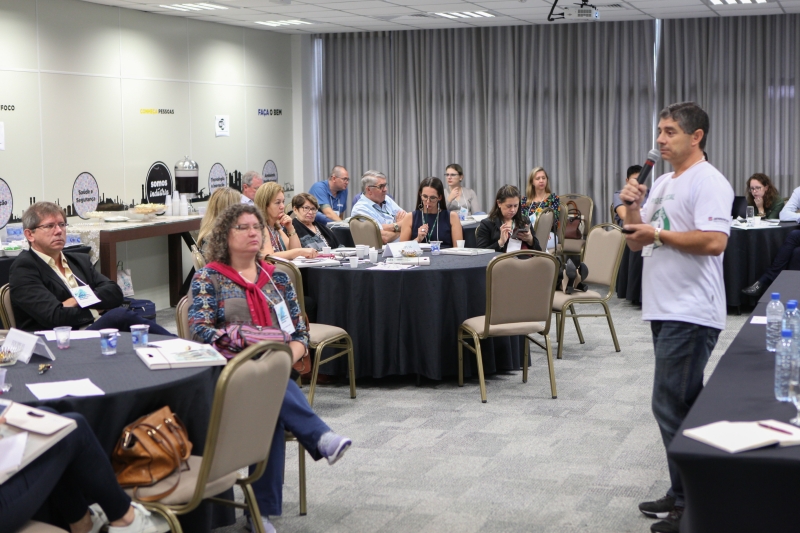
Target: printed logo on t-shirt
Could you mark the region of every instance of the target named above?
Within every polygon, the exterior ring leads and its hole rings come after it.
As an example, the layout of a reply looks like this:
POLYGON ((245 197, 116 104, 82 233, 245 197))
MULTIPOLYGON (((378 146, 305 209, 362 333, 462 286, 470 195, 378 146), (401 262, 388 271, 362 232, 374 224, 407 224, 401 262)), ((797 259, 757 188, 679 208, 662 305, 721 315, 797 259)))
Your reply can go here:
POLYGON ((657 210, 653 215, 651 219, 650 224, 655 227, 665 230, 670 230, 670 223, 669 218, 664 208, 662 207, 657 210))

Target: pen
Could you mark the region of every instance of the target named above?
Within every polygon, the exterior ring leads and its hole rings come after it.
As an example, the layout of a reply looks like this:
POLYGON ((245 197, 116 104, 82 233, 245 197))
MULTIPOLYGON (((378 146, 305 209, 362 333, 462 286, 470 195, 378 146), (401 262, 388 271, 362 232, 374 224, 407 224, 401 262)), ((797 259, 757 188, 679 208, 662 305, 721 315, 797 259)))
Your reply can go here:
POLYGON ((774 427, 760 422, 759 421, 758 426, 775 431, 785 434, 789 435, 793 435, 793 433, 789 431, 775 427, 774 427))

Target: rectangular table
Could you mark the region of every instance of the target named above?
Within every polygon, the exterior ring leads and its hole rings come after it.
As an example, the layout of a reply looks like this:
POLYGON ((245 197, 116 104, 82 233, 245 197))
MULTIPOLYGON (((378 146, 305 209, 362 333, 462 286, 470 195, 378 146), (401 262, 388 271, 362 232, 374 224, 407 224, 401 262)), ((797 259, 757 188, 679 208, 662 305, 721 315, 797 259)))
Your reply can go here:
MULTIPOLYGON (((800 530, 800 508, 797 504, 798 488, 800 481, 800 447, 766 448, 732 455, 684 436, 682 430, 722 420, 745 421, 772 419, 787 422, 797 412, 791 403, 777 401, 774 396, 774 355, 765 349, 765 325, 754 325, 747 321, 721 359, 703 391, 692 408, 668 450, 669 455, 678 465, 685 490, 687 505, 681 524, 681 532, 738 532, 767 531, 774 533, 800 530)), ((783 271, 769 289, 780 293, 782 301, 800 298, 800 271, 783 271)), ((761 300, 752 315, 765 315, 765 302, 761 300)))
POLYGON ((117 243, 166 235, 168 239, 168 266, 170 305, 175 306, 179 302, 184 284, 182 260, 181 239, 189 246, 195 242, 189 232, 199 230, 202 216, 170 216, 156 217, 155 220, 119 223, 91 222, 70 224, 69 231, 81 234, 81 241, 92 247, 93 260, 100 259, 100 272, 115 282, 117 259, 116 247, 117 243))

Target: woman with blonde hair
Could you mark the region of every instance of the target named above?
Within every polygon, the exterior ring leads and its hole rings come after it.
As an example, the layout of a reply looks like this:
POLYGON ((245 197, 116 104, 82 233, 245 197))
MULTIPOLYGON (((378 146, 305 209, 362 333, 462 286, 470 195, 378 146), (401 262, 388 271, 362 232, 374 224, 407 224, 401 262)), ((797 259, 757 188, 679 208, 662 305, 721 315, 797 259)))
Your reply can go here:
POLYGON ((550 184, 550 179, 547 173, 543 167, 535 167, 529 174, 527 181, 526 194, 529 207, 528 212, 538 214, 547 208, 551 209, 554 213, 553 226, 553 232, 558 225, 560 201, 559 197, 551 191, 550 184))
POLYGON ((208 202, 206 211, 201 222, 197 242, 198 249, 202 251, 204 242, 210 234, 220 214, 229 206, 241 203, 241 193, 229 187, 222 187, 215 190, 211 195, 208 202))
POLYGON ((302 248, 299 237, 293 226, 292 218, 285 213, 285 198, 283 188, 275 182, 266 182, 259 188, 254 199, 254 204, 261 212, 266 223, 267 236, 262 251, 264 255, 279 257, 285 259, 292 260, 298 257, 312 258, 317 256, 317 250, 310 248, 302 248))

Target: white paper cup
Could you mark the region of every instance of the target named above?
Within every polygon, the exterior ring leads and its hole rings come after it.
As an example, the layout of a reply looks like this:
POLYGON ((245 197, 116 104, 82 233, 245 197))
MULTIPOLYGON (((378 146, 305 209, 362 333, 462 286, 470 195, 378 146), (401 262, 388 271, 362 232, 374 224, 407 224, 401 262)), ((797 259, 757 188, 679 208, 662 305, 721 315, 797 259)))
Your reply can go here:
POLYGON ((322 249, 322 253, 326 254, 330 254, 331 252, 331 247, 327 246, 324 246, 322 249))
POLYGON ((457 248, 461 248, 461 249, 465 248, 465 240, 458 240, 456 241, 457 245, 457 248))
POLYGON ((378 251, 376 250, 370 250, 369 253, 369 258, 370 262, 374 264, 378 262, 378 251))
POLYGON ((358 257, 350 257, 349 259, 351 269, 352 268, 357 268, 358 266, 358 257))

